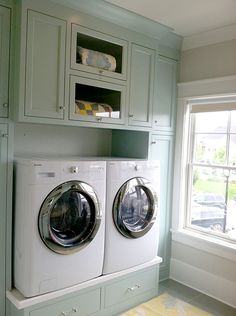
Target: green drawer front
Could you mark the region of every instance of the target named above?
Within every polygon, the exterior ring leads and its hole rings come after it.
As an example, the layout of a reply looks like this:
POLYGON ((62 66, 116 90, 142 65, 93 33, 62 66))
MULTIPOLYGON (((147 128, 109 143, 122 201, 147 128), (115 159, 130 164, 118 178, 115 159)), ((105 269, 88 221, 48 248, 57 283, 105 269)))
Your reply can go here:
POLYGON ((140 294, 150 290, 157 286, 156 273, 157 269, 153 269, 146 271, 127 278, 121 281, 112 284, 106 287, 105 292, 105 307, 108 307, 117 304, 133 297, 140 294))
POLYGON ((30 312, 30 316, 70 316, 68 315, 83 316, 90 315, 100 310, 100 289, 97 289, 90 292, 59 302, 46 307, 41 308, 30 312))

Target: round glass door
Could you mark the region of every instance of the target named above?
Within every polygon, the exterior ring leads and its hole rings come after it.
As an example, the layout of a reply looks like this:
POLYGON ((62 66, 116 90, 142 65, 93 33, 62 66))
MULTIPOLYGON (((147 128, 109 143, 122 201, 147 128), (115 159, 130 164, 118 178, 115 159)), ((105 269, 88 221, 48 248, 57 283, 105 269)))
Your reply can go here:
POLYGON ((117 228, 121 234, 128 238, 138 238, 146 234, 151 228, 156 220, 157 215, 158 201, 157 195, 155 191, 152 187, 149 181, 143 178, 134 178, 124 183, 117 193, 113 205, 113 219, 115 224, 117 228))
POLYGON ((47 196, 42 205, 39 213, 38 222, 39 231, 41 238, 47 247, 53 251, 62 254, 67 254, 75 252, 81 249, 90 243, 96 234, 101 222, 101 212, 99 208, 99 201, 93 188, 89 185, 83 182, 77 181, 69 181, 58 186, 47 196))

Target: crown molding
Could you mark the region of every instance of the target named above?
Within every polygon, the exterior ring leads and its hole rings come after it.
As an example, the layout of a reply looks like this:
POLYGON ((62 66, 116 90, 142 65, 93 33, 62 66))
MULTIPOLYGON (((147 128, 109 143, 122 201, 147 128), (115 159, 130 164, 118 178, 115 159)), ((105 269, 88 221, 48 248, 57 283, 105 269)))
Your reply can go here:
POLYGON ((212 30, 205 32, 199 33, 197 34, 184 37, 182 47, 182 51, 188 50, 200 47, 219 43, 236 39, 236 24, 212 30))
POLYGON ((108 2, 100 0, 59 0, 51 0, 55 3, 78 10, 79 11, 96 17, 124 27, 129 29, 143 34, 156 39, 160 41, 165 45, 169 47, 177 49, 181 49, 182 41, 182 36, 175 34, 171 28, 147 18, 114 5, 108 2))

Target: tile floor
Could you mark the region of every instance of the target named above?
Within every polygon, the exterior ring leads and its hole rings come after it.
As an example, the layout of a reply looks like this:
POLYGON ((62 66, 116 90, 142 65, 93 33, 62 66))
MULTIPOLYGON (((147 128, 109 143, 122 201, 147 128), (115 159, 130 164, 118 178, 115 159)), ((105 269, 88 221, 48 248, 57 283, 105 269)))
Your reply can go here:
POLYGON ((236 316, 236 309, 231 307, 212 298, 199 292, 181 284, 175 281, 169 279, 161 282, 159 286, 159 295, 165 292, 175 297, 191 304, 208 312, 213 314, 215 316, 236 316))

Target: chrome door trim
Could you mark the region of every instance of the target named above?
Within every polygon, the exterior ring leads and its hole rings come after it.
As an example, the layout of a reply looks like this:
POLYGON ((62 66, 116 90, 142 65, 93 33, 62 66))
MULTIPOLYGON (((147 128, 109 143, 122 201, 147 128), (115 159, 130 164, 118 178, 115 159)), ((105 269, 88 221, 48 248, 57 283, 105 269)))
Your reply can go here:
POLYGON ((92 241, 96 234, 100 226, 102 217, 102 213, 97 195, 93 188, 88 184, 84 182, 78 181, 69 181, 61 184, 54 188, 48 195, 45 199, 41 206, 38 217, 38 227, 40 236, 45 245, 54 252, 61 254, 71 254, 79 251, 88 245, 92 241), (53 206, 62 195, 71 190, 81 194, 85 196, 90 202, 95 214, 95 219, 93 224, 91 228, 88 233, 88 235, 81 239, 76 240, 76 235, 72 240, 76 243, 71 243, 67 244, 63 243, 63 239, 61 239, 53 233, 50 224, 50 219, 51 211, 53 206))
POLYGON ((140 177, 137 177, 130 179, 123 184, 118 191, 114 200, 113 205, 113 220, 119 232, 124 236, 128 238, 138 238, 143 236, 150 230, 157 219, 158 207, 158 197, 156 191, 148 180, 144 178, 140 177), (149 204, 150 206, 148 211, 148 215, 142 228, 137 230, 133 230, 128 227, 127 226, 122 219, 121 209, 120 206, 125 196, 128 192, 131 186, 137 186, 141 187, 146 194, 149 200, 149 204))

